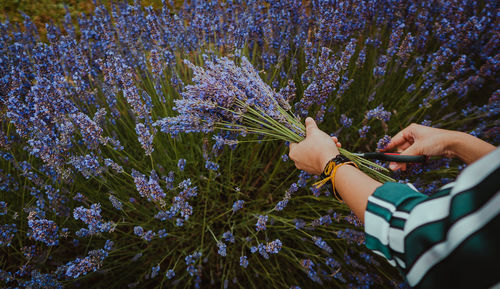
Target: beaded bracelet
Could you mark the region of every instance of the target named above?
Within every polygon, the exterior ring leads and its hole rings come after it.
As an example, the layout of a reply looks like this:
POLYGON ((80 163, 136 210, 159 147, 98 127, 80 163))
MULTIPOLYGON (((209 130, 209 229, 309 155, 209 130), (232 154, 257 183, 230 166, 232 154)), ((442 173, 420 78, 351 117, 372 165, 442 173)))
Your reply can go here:
POLYGON ((344 165, 351 165, 357 168, 359 167, 355 163, 351 161, 346 157, 339 154, 334 158, 329 161, 326 165, 321 175, 321 180, 313 184, 316 188, 320 188, 325 184, 330 181, 332 184, 332 191, 329 190, 339 202, 343 202, 342 198, 335 188, 334 179, 338 168, 344 165))

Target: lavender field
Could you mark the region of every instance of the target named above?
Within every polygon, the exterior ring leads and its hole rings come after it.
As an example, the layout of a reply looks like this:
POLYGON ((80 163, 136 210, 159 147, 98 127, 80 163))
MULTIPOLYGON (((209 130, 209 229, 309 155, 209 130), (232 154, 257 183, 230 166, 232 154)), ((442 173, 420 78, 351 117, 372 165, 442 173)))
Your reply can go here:
MULTIPOLYGON (((288 141, 300 141, 304 119, 311 115, 322 130, 336 136, 349 152, 367 152, 383 148, 397 132, 412 123, 466 132, 500 146, 500 3, 496 1, 412 1, 254 0, 188 1, 181 5, 164 1, 161 10, 133 2, 96 3, 93 12, 72 18, 68 12, 61 25, 46 25, 42 34, 26 14, 23 24, 6 20, 0 26, 0 288, 409 288, 402 275, 383 258, 365 248, 363 226, 346 205, 338 201, 326 188, 317 189, 311 185, 319 179, 295 168, 288 156, 288 141), (260 108, 254 111, 280 120, 278 133, 266 131, 268 124, 245 116, 252 115, 242 101, 260 108), (252 129, 241 124, 253 123, 252 129)), ((382 172, 389 163, 379 162, 378 174, 402 182, 410 182, 427 195, 454 179, 465 166, 459 160, 441 159, 413 165, 405 172, 382 172)))

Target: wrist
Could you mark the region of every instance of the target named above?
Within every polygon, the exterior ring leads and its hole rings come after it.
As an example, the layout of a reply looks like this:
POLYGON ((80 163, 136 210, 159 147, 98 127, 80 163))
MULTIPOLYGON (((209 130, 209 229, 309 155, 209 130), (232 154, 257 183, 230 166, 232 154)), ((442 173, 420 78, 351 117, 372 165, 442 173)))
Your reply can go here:
POLYGON ((320 166, 319 170, 321 174, 322 173, 329 161, 338 156, 341 153, 330 152, 332 153, 325 154, 320 160, 320 166))
POLYGON ((482 140, 467 133, 463 132, 456 132, 456 134, 452 136, 453 140, 450 141, 450 147, 449 151, 451 156, 456 157, 460 159, 467 164, 471 163, 482 157, 496 148, 492 145, 482 140))
POLYGON ((444 149, 444 156, 452 158, 457 158, 455 157, 461 158, 460 153, 460 147, 469 140, 467 139, 473 136, 466 133, 462 132, 455 131, 446 136, 447 141, 445 146, 444 149))

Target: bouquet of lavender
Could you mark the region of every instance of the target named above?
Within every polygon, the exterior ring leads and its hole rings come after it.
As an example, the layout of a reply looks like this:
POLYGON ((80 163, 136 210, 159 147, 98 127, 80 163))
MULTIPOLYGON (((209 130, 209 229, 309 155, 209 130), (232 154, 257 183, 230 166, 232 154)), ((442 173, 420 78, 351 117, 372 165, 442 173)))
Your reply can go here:
MULTIPOLYGON (((270 137, 268 140, 283 140, 289 142, 301 142, 305 136, 305 127, 297 116, 292 113, 289 101, 293 96, 292 92, 293 82, 279 92, 277 92, 264 82, 247 58, 243 56, 239 67, 233 60, 226 57, 217 57, 212 61, 206 61, 205 68, 196 65, 185 59, 185 63, 194 71, 193 80, 194 84, 186 86, 182 94, 183 98, 175 101, 174 110, 180 112, 178 116, 164 118, 156 122, 155 126, 160 126, 162 132, 176 135, 180 132, 200 132, 207 133, 219 129, 230 131, 245 136, 248 132, 270 137)), ((364 171, 368 174, 383 182, 394 180, 379 171, 389 172, 387 169, 361 157, 355 155, 344 149, 340 148, 341 153, 353 161, 364 171)))

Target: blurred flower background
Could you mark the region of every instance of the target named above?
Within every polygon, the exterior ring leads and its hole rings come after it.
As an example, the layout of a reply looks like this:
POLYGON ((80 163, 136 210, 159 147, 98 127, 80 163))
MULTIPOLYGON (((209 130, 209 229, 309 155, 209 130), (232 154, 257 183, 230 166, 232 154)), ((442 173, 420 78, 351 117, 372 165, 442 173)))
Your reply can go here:
MULTIPOLYGON (((468 132, 496 145, 500 144, 499 9, 498 1, 298 1, 229 1, 143 2, 69 3, 67 9, 53 1, 38 2, 58 6, 49 17, 55 22, 46 24, 41 8, 31 9, 21 2, 5 1, 0 33, 0 279, 2 287, 62 288, 66 287, 149 288, 159 287, 230 288, 384 288, 407 287, 401 275, 381 258, 366 250, 362 225, 344 204, 339 203, 327 190, 310 187, 318 178, 297 170, 287 156, 287 143, 259 135, 197 129, 192 123, 204 123, 203 115, 186 115, 181 104, 196 100, 192 84, 203 85, 207 89, 224 84, 223 77, 204 81, 194 78, 193 69, 225 58, 239 65, 245 58, 260 75, 246 87, 249 91, 260 79, 290 104, 291 110, 302 119, 311 115, 324 131, 336 135, 349 151, 372 151, 385 145, 391 136, 412 122, 468 132)), ((434 160, 391 175, 397 181, 410 182, 427 194, 456 177, 464 165, 455 159, 434 160)), ((221 95, 219 106, 231 95, 221 95)), ((195 91, 202 100, 203 89, 195 91)))

